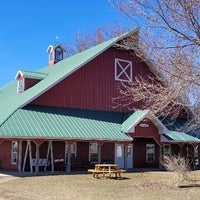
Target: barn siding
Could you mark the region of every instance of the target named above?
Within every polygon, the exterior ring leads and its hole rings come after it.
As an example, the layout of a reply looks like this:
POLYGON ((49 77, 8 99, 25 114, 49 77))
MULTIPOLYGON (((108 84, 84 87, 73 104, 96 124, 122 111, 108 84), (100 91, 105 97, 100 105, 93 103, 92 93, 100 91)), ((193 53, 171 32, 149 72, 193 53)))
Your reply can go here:
POLYGON ((12 141, 4 141, 4 142, 0 144, 0 155, 1 165, 1 169, 11 170, 16 171, 18 170, 18 159, 19 159, 17 156, 17 163, 15 164, 11 164, 11 153, 12 145, 12 141))
POLYGON ((115 157, 115 144, 113 143, 104 143, 101 150, 101 159, 102 163, 104 161, 112 161, 110 162, 114 163, 115 157))
POLYGON ((89 160, 89 142, 78 142, 77 145, 77 159, 82 160, 80 161, 88 162, 89 160))
POLYGON ((160 143, 160 134, 158 132, 158 128, 150 121, 142 120, 144 121, 141 121, 135 128, 135 132, 133 133, 128 134, 133 138, 138 137, 150 138, 154 138, 159 145, 160 143), (148 125, 148 127, 141 127, 140 124, 144 124, 144 123, 148 125))
POLYGON ((35 79, 25 78, 25 90, 26 90, 37 84, 40 80, 35 79))
POLYGON ((32 102, 32 104, 40 105, 53 106, 73 108, 88 109, 110 111, 131 111, 126 107, 119 106, 122 102, 118 102, 118 107, 114 108, 113 98, 119 97, 119 93, 117 90, 117 85, 121 82, 115 81, 114 70, 114 66, 115 58, 118 58, 127 60, 131 60, 133 64, 133 77, 140 74, 144 77, 150 72, 148 67, 143 63, 139 62, 138 58, 127 52, 114 48, 110 48, 99 56, 94 59, 71 75, 62 81, 45 93, 32 102))
POLYGON ((155 140, 152 138, 135 138, 133 141, 133 152, 134 168, 159 168, 159 147, 155 140), (146 144, 155 144, 155 162, 150 163, 146 162, 146 144))
POLYGON ((179 155, 181 150, 181 149, 180 145, 176 144, 171 144, 171 154, 172 156, 179 155))

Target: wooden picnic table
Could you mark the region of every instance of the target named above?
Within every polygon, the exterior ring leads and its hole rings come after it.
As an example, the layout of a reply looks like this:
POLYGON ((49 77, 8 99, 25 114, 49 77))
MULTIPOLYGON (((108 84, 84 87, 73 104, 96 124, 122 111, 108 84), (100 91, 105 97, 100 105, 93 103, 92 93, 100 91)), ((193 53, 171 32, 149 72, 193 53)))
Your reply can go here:
POLYGON ((121 177, 121 173, 123 173, 126 171, 121 169, 120 169, 118 165, 116 164, 95 164, 95 169, 88 169, 88 173, 89 172, 93 173, 93 177, 96 178, 98 178, 98 175, 101 174, 102 174, 104 178, 106 173, 107 174, 109 175, 109 179, 113 173, 114 174, 115 174, 116 179, 117 177, 121 177))

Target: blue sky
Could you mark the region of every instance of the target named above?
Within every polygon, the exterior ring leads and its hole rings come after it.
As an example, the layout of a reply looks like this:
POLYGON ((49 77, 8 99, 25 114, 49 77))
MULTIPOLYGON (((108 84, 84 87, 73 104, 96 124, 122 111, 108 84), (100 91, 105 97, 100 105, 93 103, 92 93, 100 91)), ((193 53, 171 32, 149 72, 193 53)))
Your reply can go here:
POLYGON ((107 0, 96 1, 92 0, 47 0, 49 1, 41 0, 1 0, 0 23, 0 80, 0 87, 2 87, 15 78, 17 71, 21 69, 34 71, 43 67, 47 66, 47 55, 46 50, 49 44, 55 43, 56 36, 59 36, 59 42, 69 42, 73 40, 73 37, 76 32, 85 32, 90 31, 97 26, 110 23, 114 24, 115 23, 121 24, 128 23, 127 19, 118 12, 113 9, 109 4, 107 0))

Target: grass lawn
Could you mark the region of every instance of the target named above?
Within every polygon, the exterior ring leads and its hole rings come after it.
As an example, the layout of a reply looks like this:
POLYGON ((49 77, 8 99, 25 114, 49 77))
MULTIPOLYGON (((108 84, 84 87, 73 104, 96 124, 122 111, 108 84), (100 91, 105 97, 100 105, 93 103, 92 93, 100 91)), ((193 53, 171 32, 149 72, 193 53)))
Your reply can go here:
POLYGON ((114 199, 127 200, 149 200, 153 199, 168 200, 200 200, 200 171, 196 171, 192 173, 193 182, 181 183, 177 184, 175 172, 156 172, 126 173, 122 174, 123 178, 119 179, 100 178, 98 179, 93 178, 91 174, 80 174, 62 175, 40 176, 12 178, 5 180, 5 177, 0 177, 0 199, 21 199, 25 200, 38 199, 53 199, 57 200, 68 199, 85 200, 83 199, 92 200, 110 200, 114 199))

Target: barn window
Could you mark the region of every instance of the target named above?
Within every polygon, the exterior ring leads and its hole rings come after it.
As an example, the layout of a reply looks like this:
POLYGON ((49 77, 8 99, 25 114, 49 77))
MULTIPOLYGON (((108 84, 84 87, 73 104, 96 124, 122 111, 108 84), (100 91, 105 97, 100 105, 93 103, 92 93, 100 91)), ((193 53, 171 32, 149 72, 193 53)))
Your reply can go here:
POLYGON ((116 153, 116 157, 122 157, 123 155, 123 146, 121 145, 117 145, 116 153))
POLYGON ((22 79, 18 80, 17 89, 17 93, 19 94, 23 92, 25 87, 24 82, 24 78, 20 78, 22 79))
POLYGON ((90 157, 90 162, 93 163, 98 163, 98 158, 99 154, 98 149, 98 144, 96 143, 90 143, 89 154, 90 152, 89 159, 90 157))
POLYGON ((17 162, 17 158, 18 146, 18 142, 16 141, 12 141, 12 146, 11 159, 11 164, 16 164, 17 162))
POLYGON ((125 60, 121 59, 115 58, 115 80, 117 81, 128 82, 132 82, 132 61, 125 60))
POLYGON ((58 47, 57 49, 56 47, 55 54, 55 60, 59 61, 63 59, 63 53, 62 49, 58 47))
POLYGON ((146 162, 155 162, 155 144, 146 144, 146 162))
POLYGON ((75 143, 71 144, 67 144, 66 142, 65 149, 65 163, 67 163, 68 154, 69 150, 71 154, 71 158, 76 158, 77 146, 77 144, 75 143))

